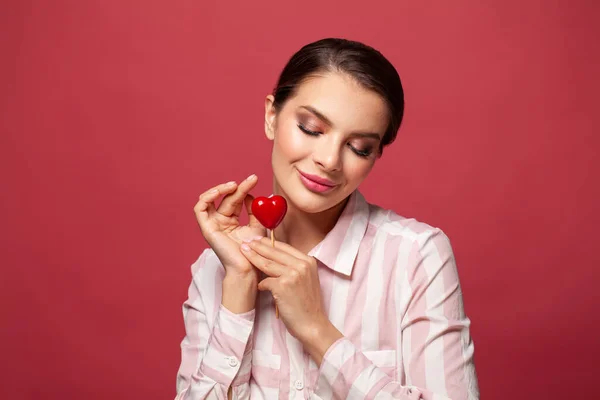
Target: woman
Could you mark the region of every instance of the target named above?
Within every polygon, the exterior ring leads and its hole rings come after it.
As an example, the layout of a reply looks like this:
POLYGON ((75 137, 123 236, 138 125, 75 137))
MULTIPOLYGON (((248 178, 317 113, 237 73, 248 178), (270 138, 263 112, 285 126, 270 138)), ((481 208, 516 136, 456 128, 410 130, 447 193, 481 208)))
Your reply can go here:
POLYGON ((378 51, 360 43, 338 39, 324 39, 303 47, 287 62, 274 92, 265 100, 265 134, 272 142, 273 192, 286 198, 289 209, 283 221, 275 230, 276 244, 273 248, 265 230, 251 213, 252 191, 258 180, 253 174, 243 181, 218 185, 202 194, 194 210, 202 233, 210 246, 192 266, 193 279, 183 308, 186 332, 182 345, 182 360, 177 379, 177 399, 277 399, 305 398, 322 399, 474 399, 479 397, 469 330, 470 320, 464 315, 460 286, 450 243, 442 231, 367 203, 358 189, 387 145, 394 140, 402 119, 404 108, 403 90, 397 71, 378 51), (244 207, 250 215, 248 226, 239 226, 237 220, 244 207))

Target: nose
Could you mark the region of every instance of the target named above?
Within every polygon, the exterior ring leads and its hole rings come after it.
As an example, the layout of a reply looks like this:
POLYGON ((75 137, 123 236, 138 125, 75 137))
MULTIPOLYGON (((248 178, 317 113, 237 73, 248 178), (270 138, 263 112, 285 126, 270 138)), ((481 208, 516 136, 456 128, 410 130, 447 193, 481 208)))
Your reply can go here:
POLYGON ((329 172, 338 171, 341 169, 341 164, 342 160, 340 152, 340 148, 337 144, 330 140, 321 140, 316 146, 313 152, 313 161, 318 165, 324 170, 329 172))

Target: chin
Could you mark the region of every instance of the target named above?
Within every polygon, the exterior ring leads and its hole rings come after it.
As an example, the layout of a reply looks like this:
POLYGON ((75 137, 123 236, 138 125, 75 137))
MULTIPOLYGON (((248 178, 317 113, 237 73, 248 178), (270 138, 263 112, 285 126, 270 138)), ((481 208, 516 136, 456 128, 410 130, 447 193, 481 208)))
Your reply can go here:
POLYGON ((283 187, 284 192, 289 202, 291 202, 294 207, 301 211, 312 214, 325 211, 339 204, 346 196, 340 198, 340 194, 338 190, 335 190, 330 193, 324 194, 323 195, 312 192, 301 185, 298 187, 287 188, 283 187))

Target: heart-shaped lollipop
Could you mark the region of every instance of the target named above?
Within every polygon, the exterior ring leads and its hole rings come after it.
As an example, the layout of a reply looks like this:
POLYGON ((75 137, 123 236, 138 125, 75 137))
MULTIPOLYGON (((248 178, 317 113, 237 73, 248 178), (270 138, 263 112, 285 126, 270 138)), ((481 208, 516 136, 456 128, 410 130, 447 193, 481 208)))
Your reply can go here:
POLYGON ((287 211, 287 201, 281 196, 276 195, 269 197, 258 197, 253 200, 251 208, 254 215, 263 226, 271 230, 275 229, 282 221, 287 211))
MULTIPOLYGON (((271 230, 271 243, 273 247, 275 238, 274 234, 274 230, 282 221, 287 211, 287 202, 282 196, 276 195, 268 197, 258 197, 253 200, 251 207, 253 214, 264 227, 271 230)), ((276 318, 279 318, 279 313, 277 305, 275 307, 275 314, 276 318)))

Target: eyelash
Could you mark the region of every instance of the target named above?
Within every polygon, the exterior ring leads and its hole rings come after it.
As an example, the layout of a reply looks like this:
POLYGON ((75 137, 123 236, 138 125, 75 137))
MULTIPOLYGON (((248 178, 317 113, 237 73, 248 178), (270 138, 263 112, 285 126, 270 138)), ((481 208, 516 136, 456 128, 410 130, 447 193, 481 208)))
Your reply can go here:
MULTIPOLYGON (((348 144, 348 145, 355 154, 360 157, 364 158, 368 158, 371 154, 372 151, 369 147, 365 150, 359 150, 352 146, 353 145, 348 144)), ((308 129, 301 124, 299 122, 298 127, 303 133, 304 133, 310 136, 318 136, 322 133, 320 132, 316 132, 308 129)))

